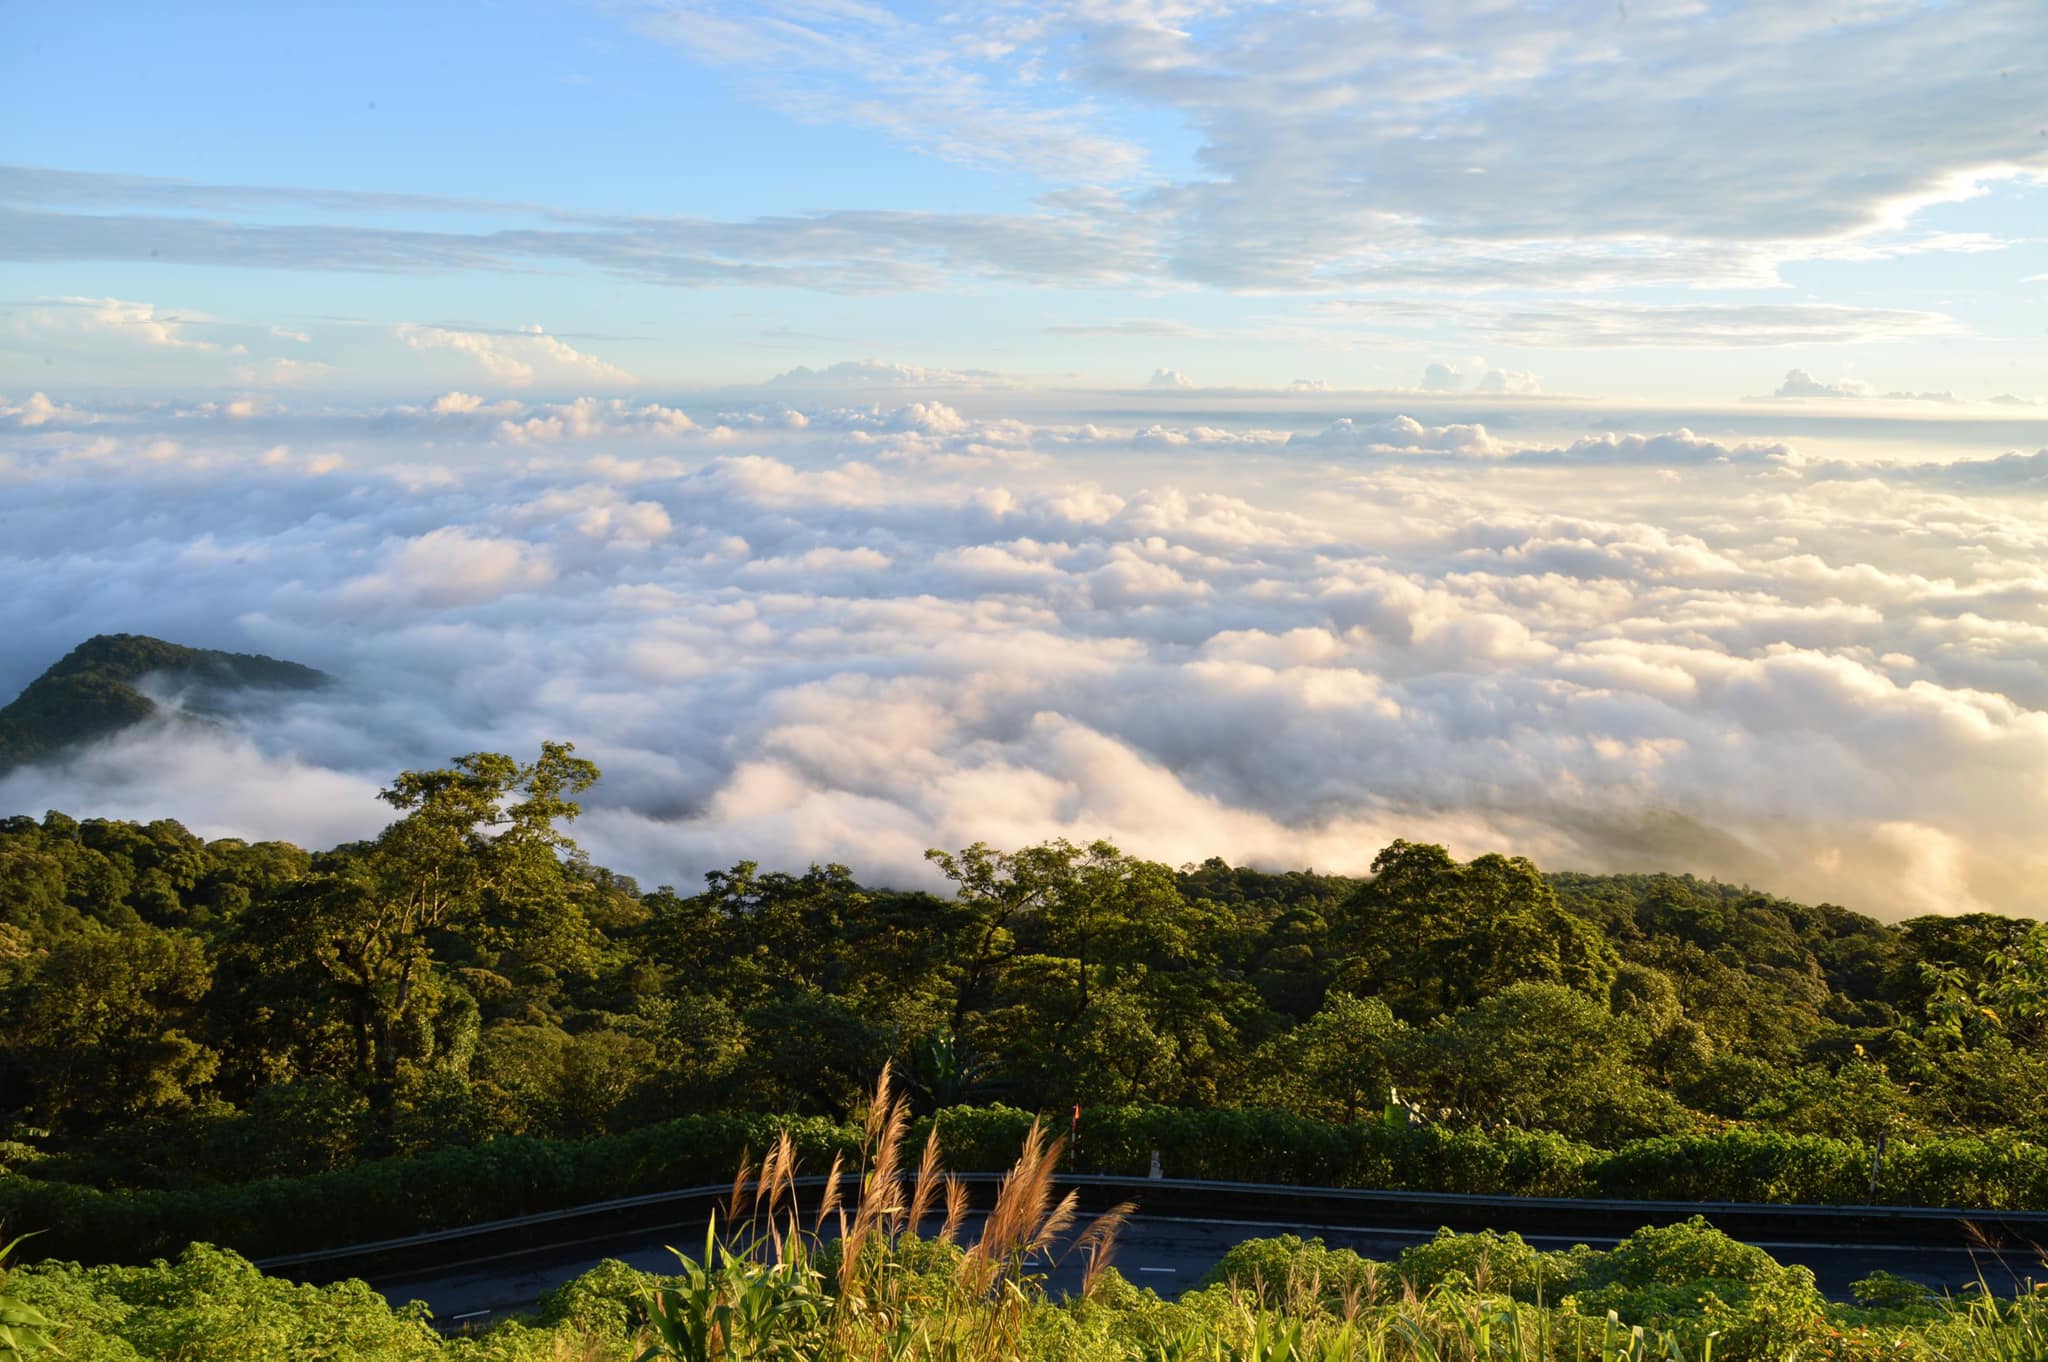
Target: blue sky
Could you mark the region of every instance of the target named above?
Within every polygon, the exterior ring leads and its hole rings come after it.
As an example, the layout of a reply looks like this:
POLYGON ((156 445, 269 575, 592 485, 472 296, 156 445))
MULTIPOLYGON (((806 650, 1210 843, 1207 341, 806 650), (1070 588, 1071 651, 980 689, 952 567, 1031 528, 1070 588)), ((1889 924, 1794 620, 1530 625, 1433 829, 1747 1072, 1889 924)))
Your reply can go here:
POLYGON ((994 371, 1027 386, 1137 387, 1161 370, 1200 387, 1413 388, 1434 362, 1466 382, 1633 401, 1730 402, 1772 392, 1797 368, 1814 398, 1929 393, 2048 400, 2048 69, 2048 9, 2033 0, 1871 0, 1848 6, 1664 3, 1247 5, 1224 0, 1085 0, 949 9, 818 0, 506 4, 8 6, 0 27, 0 388, 392 395, 428 388, 681 392, 756 382, 789 368, 871 358, 926 369, 994 371), (584 361, 504 333, 539 329, 584 361))

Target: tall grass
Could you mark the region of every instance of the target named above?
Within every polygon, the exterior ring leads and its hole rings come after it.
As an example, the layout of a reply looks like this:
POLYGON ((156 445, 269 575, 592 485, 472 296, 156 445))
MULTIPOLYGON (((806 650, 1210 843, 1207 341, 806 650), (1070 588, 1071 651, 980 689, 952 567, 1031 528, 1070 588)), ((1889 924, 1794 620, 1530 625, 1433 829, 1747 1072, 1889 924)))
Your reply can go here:
POLYGON ((911 1117, 885 1066, 870 1105, 857 1167, 849 1171, 837 1155, 808 1219, 800 1205, 798 1156, 788 1137, 776 1140, 757 1167, 744 1158, 721 1224, 709 1227, 701 1260, 681 1255, 676 1281, 651 1292, 645 1310, 646 1344, 640 1360, 777 1359, 989 1359, 1016 1356, 1025 1322, 1039 1298, 1039 1273, 1064 1251, 1085 1258, 1084 1296, 1101 1280, 1119 1227, 1134 1208, 1126 1203, 1094 1218, 1077 1236, 1078 1194, 1054 1195, 1054 1177, 1064 1143, 1033 1124, 972 1244, 957 1243, 970 1209, 964 1186, 943 1171, 937 1131, 928 1138, 913 1176, 906 1179, 902 1157, 911 1117), (849 1172, 858 1176, 858 1193, 849 1207, 842 1190, 849 1172), (930 1239, 920 1235, 936 1211, 942 1219, 930 1239))
POLYGON ((1319 1280, 1228 1283, 1221 1308, 1203 1314, 1139 1295, 1108 1270, 1119 1231, 1136 1208, 1125 1202, 1081 1224, 1077 1193, 1058 1195, 1054 1179, 1065 1143, 1034 1122, 971 1243, 960 1240, 969 1212, 965 1188, 943 1170, 938 1131, 931 1131, 911 1175, 904 1171, 909 1112, 885 1068, 872 1099, 855 1168, 837 1156, 810 1212, 800 1206, 798 1156, 787 1136, 774 1142, 757 1165, 744 1157, 722 1220, 708 1228, 700 1259, 677 1252, 680 1270, 642 1300, 639 1362, 997 1362, 1061 1355, 1041 1324, 1054 1313, 1042 1291, 1046 1271, 1071 1255, 1084 1266, 1080 1298, 1058 1312, 1071 1321, 1112 1280, 1124 1295, 1109 1326, 1069 1341, 1075 1352, 1120 1362, 1650 1362, 1714 1362, 1713 1339, 1691 1352, 1676 1337, 1609 1319, 1598 1323, 1486 1294, 1483 1279, 1471 1291, 1416 1291, 1403 1282, 1373 1277, 1346 1286, 1332 1310, 1319 1280), (859 1188, 848 1203, 842 1175, 857 1175, 859 1188))

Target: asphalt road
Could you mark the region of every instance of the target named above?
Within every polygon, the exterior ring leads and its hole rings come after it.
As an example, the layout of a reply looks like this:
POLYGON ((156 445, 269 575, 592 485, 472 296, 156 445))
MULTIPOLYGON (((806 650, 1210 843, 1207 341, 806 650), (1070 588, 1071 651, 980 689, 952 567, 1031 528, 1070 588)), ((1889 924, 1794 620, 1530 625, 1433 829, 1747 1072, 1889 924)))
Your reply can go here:
MULTIPOLYGON (((453 1262, 427 1273, 372 1281, 394 1304, 423 1299, 443 1327, 481 1324, 496 1316, 530 1310, 543 1294, 611 1257, 653 1273, 671 1270, 675 1261, 667 1246, 700 1253, 706 1224, 700 1218, 668 1227, 468 1262, 453 1262)), ((1170 1297, 1192 1288, 1237 1242, 1292 1233, 1386 1261, 1431 1232, 1356 1224, 1322 1224, 1143 1214, 1133 1217, 1118 1238, 1113 1264, 1133 1283, 1170 1297)), ((2030 1278, 2045 1276, 2040 1253, 2026 1247, 2002 1251, 1756 1241, 1779 1261, 1810 1266, 1824 1292, 1845 1300, 1851 1283, 1878 1269, 1959 1292, 1981 1278, 1998 1291, 2009 1291, 2030 1278)), ((1608 1247, 1614 1240, 1524 1233, 1537 1248, 1556 1249, 1582 1242, 1608 1247)), ((1079 1286, 1080 1264, 1055 1265, 1048 1285, 1056 1294, 1079 1286)), ((970 1219, 965 1236, 971 1241, 978 1227, 970 1219)))

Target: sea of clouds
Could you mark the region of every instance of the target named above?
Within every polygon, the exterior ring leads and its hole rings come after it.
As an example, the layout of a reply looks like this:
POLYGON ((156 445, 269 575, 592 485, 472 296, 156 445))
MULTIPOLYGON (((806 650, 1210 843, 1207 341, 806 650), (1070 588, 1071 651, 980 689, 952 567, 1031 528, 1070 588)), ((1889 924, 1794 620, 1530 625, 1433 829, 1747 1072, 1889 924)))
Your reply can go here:
POLYGON ((165 722, 0 781, 0 812, 179 818, 198 831, 326 844, 375 831, 389 811, 374 796, 393 772, 480 748, 530 754, 544 738, 571 739, 606 771, 576 831, 598 862, 678 886, 743 858, 785 868, 836 859, 870 882, 926 884, 925 848, 1105 837, 1146 856, 1359 872, 1396 836, 1526 854, 1549 868, 1690 870, 1882 914, 2039 909, 2048 859, 2048 453, 1850 460, 1785 439, 1656 428, 1546 433, 1415 411, 1159 411, 986 392, 805 402, 762 393, 742 402, 500 401, 457 393, 373 410, 0 399, 0 689, 9 694, 86 636, 120 630, 301 660, 336 674, 332 690, 265 703, 226 729, 165 722))

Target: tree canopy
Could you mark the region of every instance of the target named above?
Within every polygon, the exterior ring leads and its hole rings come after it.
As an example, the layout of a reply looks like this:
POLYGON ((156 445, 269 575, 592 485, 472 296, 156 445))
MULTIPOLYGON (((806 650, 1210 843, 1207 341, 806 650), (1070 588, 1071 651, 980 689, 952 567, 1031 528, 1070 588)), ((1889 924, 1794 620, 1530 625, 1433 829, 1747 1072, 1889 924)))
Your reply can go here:
POLYGON ((566 744, 546 743, 530 761, 488 752, 396 776, 384 794, 396 816, 375 839, 322 850, 196 837, 176 822, 13 817, 0 826, 0 1158, 14 1169, 111 1185, 188 1185, 306 1171, 514 1134, 566 1137, 619 1131, 700 1111, 776 1111, 844 1117, 884 1059, 926 1108, 991 1100, 1047 1111, 1079 1103, 1279 1111, 1325 1121, 1405 1120, 1556 1132, 1593 1144, 1741 1127, 1846 1137, 2048 1131, 2048 928, 1984 915, 1886 924, 1690 876, 1546 874, 1527 860, 1396 841, 1362 878, 1145 861, 1104 842, 932 851, 935 891, 862 885, 845 866, 716 868, 695 891, 643 886, 588 862, 568 833, 599 772, 566 744))

